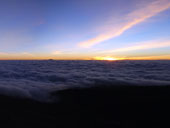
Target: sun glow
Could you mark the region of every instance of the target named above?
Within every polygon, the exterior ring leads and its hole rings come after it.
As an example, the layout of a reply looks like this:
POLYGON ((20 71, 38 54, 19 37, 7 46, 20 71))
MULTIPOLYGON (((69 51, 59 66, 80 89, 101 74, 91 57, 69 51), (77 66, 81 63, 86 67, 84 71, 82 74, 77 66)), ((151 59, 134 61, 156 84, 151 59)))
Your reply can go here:
POLYGON ((110 61, 117 60, 121 60, 119 58, 109 57, 111 56, 108 56, 104 57, 94 57, 95 60, 106 60, 110 61))

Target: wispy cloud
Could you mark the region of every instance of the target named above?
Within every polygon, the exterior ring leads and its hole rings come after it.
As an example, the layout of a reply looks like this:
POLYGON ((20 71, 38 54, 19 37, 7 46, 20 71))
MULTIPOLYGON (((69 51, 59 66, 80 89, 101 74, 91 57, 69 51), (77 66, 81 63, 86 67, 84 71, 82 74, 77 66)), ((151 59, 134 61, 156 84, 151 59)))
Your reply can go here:
POLYGON ((129 46, 121 48, 111 50, 103 51, 101 52, 104 53, 114 53, 125 52, 139 50, 143 50, 150 49, 159 48, 170 47, 170 40, 165 40, 167 41, 163 40, 165 41, 154 41, 137 43, 132 46, 129 46))
POLYGON ((124 52, 128 51, 141 50, 149 49, 158 48, 169 47, 170 45, 170 41, 163 41, 165 42, 161 41, 159 42, 155 42, 147 43, 137 44, 133 46, 122 48, 113 50, 112 52, 124 52))
POLYGON ((20 53, 20 55, 30 56, 34 56, 34 54, 27 52, 22 52, 24 53, 20 53))
POLYGON ((31 59, 32 57, 32 60, 35 56, 36 57, 33 53, 26 52, 14 53, 16 52, 12 53, 4 52, 0 52, 0 61, 2 59, 6 59, 4 60, 9 59, 29 59, 27 58, 31 59))
POLYGON ((61 51, 56 51, 52 52, 52 55, 58 55, 62 53, 61 51))
POLYGON ((102 42, 110 39, 121 35, 122 34, 127 30, 131 28, 135 25, 140 23, 143 22, 149 18, 150 18, 154 16, 163 11, 168 10, 166 9, 170 8, 170 1, 168 0, 155 0, 155 1, 145 4, 147 5, 142 6, 138 9, 131 12, 132 13, 127 14, 123 20, 123 22, 118 25, 110 27, 111 29, 106 32, 106 31, 103 32, 97 36, 93 38, 83 42, 81 42, 78 44, 79 46, 87 48, 100 43, 102 42))
POLYGON ((132 57, 126 58, 124 59, 138 60, 170 60, 170 55, 157 55, 153 56, 142 56, 132 57))
POLYGON ((4 52, 0 52, 0 55, 8 55, 8 53, 4 52))

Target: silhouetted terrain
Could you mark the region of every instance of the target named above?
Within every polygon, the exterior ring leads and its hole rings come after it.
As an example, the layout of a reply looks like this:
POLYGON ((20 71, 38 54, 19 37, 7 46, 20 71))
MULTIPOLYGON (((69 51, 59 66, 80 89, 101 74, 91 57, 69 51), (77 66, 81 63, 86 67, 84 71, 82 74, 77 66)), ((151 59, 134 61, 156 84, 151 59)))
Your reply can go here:
POLYGON ((81 128, 142 128, 146 127, 151 128, 157 128, 168 127, 170 126, 169 122, 170 108, 169 101, 170 103, 170 86, 131 86, 114 86, 110 87, 101 86, 97 87, 82 89, 78 88, 65 90, 56 92, 51 95, 57 96, 56 102, 50 103, 43 103, 31 100, 21 99, 17 99, 9 97, 0 97, 1 104, 0 109, 0 125, 19 128, 21 127, 28 128, 37 128, 42 127, 57 128, 66 128, 70 127, 81 128))

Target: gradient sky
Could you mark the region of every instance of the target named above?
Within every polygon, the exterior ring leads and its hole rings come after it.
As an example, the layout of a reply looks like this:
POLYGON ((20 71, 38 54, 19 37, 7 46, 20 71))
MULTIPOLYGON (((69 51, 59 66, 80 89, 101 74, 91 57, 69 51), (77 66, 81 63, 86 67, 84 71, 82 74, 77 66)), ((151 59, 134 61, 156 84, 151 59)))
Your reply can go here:
POLYGON ((75 59, 92 59, 105 57, 109 57, 127 59, 170 59, 170 0, 0 0, 0 59, 75 59))

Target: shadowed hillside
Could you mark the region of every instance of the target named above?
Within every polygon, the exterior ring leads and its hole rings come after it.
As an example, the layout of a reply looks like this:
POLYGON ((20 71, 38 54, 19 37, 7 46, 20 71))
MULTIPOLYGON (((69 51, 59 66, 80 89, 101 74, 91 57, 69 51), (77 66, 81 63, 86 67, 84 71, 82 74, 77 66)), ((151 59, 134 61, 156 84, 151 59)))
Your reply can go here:
POLYGON ((0 99, 1 103, 0 110, 0 120, 1 126, 15 127, 19 128, 21 127, 28 128, 38 127, 61 128, 66 128, 70 127, 81 128, 142 128, 146 127, 151 128, 159 128, 166 127, 170 126, 169 124, 170 104, 169 106, 170 98, 170 86, 111 86, 101 86, 95 87, 82 89, 78 88, 59 91, 52 93, 53 96, 56 97, 56 102, 50 103, 43 103, 35 101, 24 99, 18 99, 7 97, 1 96, 0 99))

